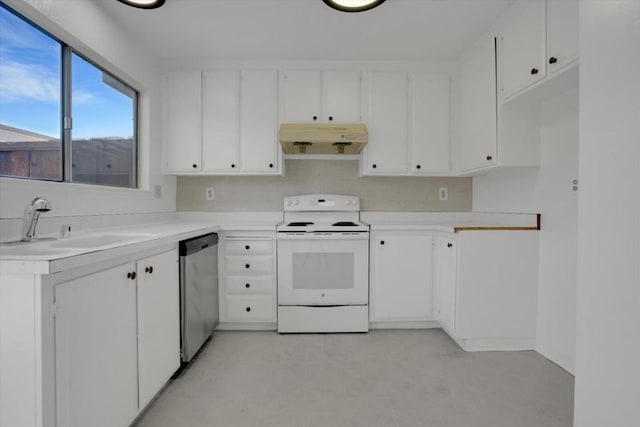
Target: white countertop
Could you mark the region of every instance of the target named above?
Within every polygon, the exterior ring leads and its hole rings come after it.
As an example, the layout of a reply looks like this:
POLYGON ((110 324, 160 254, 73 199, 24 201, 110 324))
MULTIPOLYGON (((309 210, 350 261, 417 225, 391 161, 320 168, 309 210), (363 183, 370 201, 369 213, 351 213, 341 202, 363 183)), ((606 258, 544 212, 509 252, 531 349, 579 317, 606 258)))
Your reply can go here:
MULTIPOLYGON (((15 245, 0 245, 0 274, 50 274, 116 257, 131 255, 165 245, 169 246, 183 240, 216 231, 274 231, 276 225, 282 221, 281 213, 247 212, 243 213, 221 212, 179 212, 176 218, 166 221, 97 229, 71 233, 71 237, 49 241, 15 245)), ((361 212, 361 220, 371 225, 371 230, 429 230, 449 232, 471 229, 508 229, 521 227, 531 229, 537 226, 539 220, 537 214, 518 214, 459 212, 361 212)))

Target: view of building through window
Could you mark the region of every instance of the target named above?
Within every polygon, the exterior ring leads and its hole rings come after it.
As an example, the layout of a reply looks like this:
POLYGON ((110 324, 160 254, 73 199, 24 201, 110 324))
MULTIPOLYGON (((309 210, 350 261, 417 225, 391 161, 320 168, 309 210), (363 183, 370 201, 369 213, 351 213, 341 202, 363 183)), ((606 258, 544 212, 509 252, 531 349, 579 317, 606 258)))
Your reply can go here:
POLYGON ((137 187, 137 145, 136 141, 137 93, 129 86, 76 53, 68 46, 52 37, 4 7, 0 7, 0 176, 130 187, 137 187), (64 105, 68 105, 71 127, 71 132, 63 133, 64 105), (70 88, 63 86, 63 82, 70 82, 70 88), (68 162, 72 166, 64 168, 68 162))

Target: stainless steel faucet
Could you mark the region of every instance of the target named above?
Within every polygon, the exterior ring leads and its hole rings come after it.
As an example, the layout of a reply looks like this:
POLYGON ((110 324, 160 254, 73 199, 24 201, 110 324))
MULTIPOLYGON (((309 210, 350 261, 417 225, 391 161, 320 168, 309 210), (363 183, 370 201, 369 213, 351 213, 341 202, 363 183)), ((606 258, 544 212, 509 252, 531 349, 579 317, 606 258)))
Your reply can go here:
POLYGON ((35 239, 35 235, 37 222, 41 213, 50 211, 52 208, 50 203, 45 199, 39 196, 38 196, 26 207, 23 223, 23 230, 21 240, 27 242, 35 239))

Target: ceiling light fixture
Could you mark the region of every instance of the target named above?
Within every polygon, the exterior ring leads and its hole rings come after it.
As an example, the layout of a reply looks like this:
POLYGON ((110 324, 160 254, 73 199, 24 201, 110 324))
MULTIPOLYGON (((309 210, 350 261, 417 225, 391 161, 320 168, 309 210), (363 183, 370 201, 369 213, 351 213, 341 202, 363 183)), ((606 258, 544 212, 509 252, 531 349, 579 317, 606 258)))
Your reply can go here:
POLYGON ((360 12, 369 10, 375 8, 381 4, 386 0, 323 0, 325 4, 337 10, 345 12, 360 12))
POLYGON ((118 0, 120 2, 133 7, 145 9, 153 9, 161 7, 165 2, 165 0, 118 0))

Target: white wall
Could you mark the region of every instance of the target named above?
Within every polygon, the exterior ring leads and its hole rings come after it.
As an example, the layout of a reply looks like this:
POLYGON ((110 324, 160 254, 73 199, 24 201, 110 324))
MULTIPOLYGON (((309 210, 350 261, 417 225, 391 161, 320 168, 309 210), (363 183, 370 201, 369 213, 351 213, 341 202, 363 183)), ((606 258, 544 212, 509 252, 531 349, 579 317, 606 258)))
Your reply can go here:
POLYGON ((5 219, 22 217, 26 205, 37 194, 52 201, 53 209, 47 216, 56 216, 175 211, 176 178, 161 175, 162 137, 162 104, 161 100, 162 78, 158 61, 134 40, 128 38, 102 8, 99 0, 65 0, 49 1, 27 0, 7 0, 5 3, 110 71, 116 74, 140 91, 140 114, 139 129, 140 161, 139 170, 140 190, 105 188, 97 186, 45 182, 0 178, 0 227, 5 219), (151 190, 156 185, 161 185, 162 194, 161 198, 154 198, 151 190))
POLYGON ((580 173, 578 277, 575 406, 575 427, 628 427, 640 425, 640 2, 636 0, 582 0, 580 4, 580 52, 581 70, 580 93, 580 173))
POLYGON ((578 90, 570 90, 540 104, 540 168, 516 168, 493 171, 487 175, 474 178, 473 187, 473 211, 538 212, 542 214, 540 237, 538 305, 536 350, 570 372, 575 372, 575 306, 577 239, 577 193, 572 190, 572 180, 578 176, 578 90))

